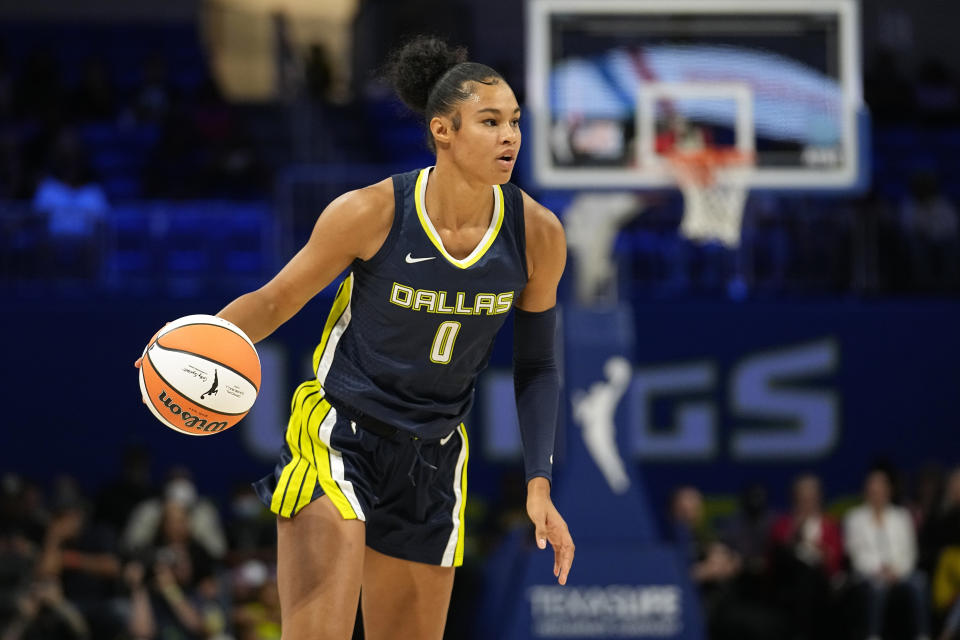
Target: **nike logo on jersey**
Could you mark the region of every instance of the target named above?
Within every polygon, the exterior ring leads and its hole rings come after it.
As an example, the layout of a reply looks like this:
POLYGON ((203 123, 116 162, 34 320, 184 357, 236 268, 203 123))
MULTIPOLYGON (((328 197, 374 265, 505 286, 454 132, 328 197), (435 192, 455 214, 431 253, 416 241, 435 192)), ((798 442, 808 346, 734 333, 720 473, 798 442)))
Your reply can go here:
POLYGON ((408 253, 405 258, 406 263, 411 264, 429 260, 432 260, 436 258, 435 256, 418 258, 413 258, 411 253, 408 253))
POLYGON ((456 432, 456 429, 449 434, 445 437, 440 440, 440 445, 443 446, 451 439, 456 432))

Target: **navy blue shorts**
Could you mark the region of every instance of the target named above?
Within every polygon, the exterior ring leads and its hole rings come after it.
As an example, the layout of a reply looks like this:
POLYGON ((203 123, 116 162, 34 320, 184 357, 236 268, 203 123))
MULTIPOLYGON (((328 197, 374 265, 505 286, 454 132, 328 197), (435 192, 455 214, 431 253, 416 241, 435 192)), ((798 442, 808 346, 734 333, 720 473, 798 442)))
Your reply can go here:
POLYGON ((281 459, 273 473, 254 483, 258 496, 279 517, 290 518, 311 502, 327 494, 344 519, 358 519, 366 523, 366 545, 379 552, 398 558, 442 566, 461 566, 463 554, 467 464, 469 449, 465 427, 462 423, 444 438, 437 440, 419 440, 402 431, 392 436, 374 433, 341 414, 327 397, 316 379, 302 383, 294 393, 281 459))

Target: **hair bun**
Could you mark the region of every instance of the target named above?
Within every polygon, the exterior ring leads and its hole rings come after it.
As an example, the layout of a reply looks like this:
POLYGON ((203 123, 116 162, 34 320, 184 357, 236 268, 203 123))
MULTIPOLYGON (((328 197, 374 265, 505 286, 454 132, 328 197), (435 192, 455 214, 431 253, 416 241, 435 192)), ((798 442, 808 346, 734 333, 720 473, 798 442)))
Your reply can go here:
POLYGON ((417 36, 392 53, 386 67, 386 76, 404 103, 416 112, 423 114, 426 108, 429 95, 432 88, 447 71, 458 64, 467 61, 467 51, 465 47, 452 48, 442 39, 430 36, 417 36))

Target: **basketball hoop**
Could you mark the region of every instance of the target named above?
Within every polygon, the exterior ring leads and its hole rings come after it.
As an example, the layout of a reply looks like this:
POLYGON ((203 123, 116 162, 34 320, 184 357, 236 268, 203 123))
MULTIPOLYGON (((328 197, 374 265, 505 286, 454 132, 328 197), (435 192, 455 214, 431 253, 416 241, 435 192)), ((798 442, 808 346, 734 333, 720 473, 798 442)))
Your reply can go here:
POLYGON ((670 168, 684 197, 685 209, 681 225, 681 231, 685 237, 695 240, 717 240, 731 248, 738 247, 749 178, 754 166, 754 154, 732 149, 706 148, 693 151, 674 151, 667 154, 670 168))

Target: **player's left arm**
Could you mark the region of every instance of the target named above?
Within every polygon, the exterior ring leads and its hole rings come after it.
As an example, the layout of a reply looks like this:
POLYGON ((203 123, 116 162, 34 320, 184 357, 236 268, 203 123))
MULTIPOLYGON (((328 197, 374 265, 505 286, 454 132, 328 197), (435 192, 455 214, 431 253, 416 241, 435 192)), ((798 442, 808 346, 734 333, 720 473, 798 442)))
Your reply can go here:
POLYGON ((566 243, 562 225, 554 214, 523 193, 528 274, 528 281, 515 306, 514 375, 516 397, 527 483, 527 512, 535 527, 536 544, 543 550, 548 542, 553 546, 555 554, 554 573, 561 585, 566 583, 574 555, 574 543, 564 520, 555 507, 550 496, 552 469, 560 389, 560 379, 555 357, 556 309, 557 288, 566 263, 566 243))

